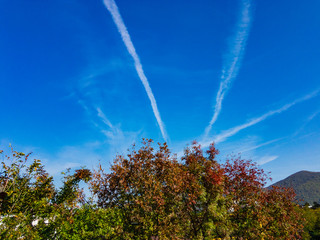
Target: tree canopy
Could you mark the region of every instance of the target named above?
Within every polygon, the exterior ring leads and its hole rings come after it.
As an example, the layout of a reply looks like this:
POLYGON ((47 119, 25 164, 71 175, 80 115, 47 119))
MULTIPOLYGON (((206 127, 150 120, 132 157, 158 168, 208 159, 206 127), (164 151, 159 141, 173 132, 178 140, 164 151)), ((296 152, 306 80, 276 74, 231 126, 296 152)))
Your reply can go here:
POLYGON ((95 170, 81 169, 66 171, 62 187, 55 188, 52 177, 46 171, 40 160, 29 161, 30 156, 12 150, 11 155, 3 156, 0 179, 0 212, 1 218, 0 239, 169 239, 300 239, 309 235, 304 232, 304 212, 294 201, 294 192, 290 189, 275 187, 271 189, 264 188, 269 176, 252 161, 243 159, 238 155, 220 163, 217 159, 218 151, 213 144, 205 151, 195 142, 185 149, 183 156, 179 159, 169 149, 166 143, 160 144, 155 148, 152 140, 143 139, 142 146, 138 150, 134 145, 126 156, 117 155, 110 169, 106 170, 100 165, 95 170), (88 184, 91 196, 85 196, 79 185, 80 181, 88 184))

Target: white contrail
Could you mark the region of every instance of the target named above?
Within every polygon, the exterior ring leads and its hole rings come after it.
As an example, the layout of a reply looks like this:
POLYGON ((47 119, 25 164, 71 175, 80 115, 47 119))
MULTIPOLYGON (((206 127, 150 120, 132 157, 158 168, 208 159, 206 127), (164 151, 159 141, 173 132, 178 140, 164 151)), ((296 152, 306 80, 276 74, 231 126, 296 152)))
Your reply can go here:
POLYGON ((157 121, 160 128, 160 130, 165 141, 167 141, 167 136, 164 124, 161 119, 160 115, 155 98, 151 89, 148 81, 144 73, 138 54, 137 54, 126 27, 123 21, 117 6, 114 0, 104 0, 104 4, 108 10, 110 12, 125 45, 129 53, 132 57, 134 61, 135 67, 139 77, 142 82, 143 85, 151 103, 152 109, 157 121))
POLYGON ((213 116, 209 124, 205 130, 204 137, 207 137, 213 125, 216 121, 221 111, 222 106, 222 102, 226 93, 228 90, 232 81, 237 75, 240 67, 244 52, 251 25, 251 15, 250 11, 251 7, 251 0, 243 0, 242 5, 241 16, 237 25, 236 33, 233 39, 229 45, 229 50, 228 54, 224 57, 224 62, 219 89, 216 98, 216 102, 213 116))
POLYGON ((216 136, 210 141, 206 140, 200 143, 203 147, 205 147, 209 146, 212 141, 216 143, 222 142, 226 140, 227 138, 232 136, 236 134, 240 131, 251 126, 256 124, 268 118, 269 117, 287 110, 298 103, 305 101, 314 97, 318 95, 320 91, 318 90, 317 90, 305 96, 285 105, 278 109, 274 110, 272 110, 264 114, 259 117, 253 119, 246 123, 237 126, 227 130, 216 136))
POLYGON ((280 157, 278 156, 263 156, 265 157, 261 157, 260 159, 256 161, 259 165, 263 165, 270 162, 275 160, 276 159, 280 157))

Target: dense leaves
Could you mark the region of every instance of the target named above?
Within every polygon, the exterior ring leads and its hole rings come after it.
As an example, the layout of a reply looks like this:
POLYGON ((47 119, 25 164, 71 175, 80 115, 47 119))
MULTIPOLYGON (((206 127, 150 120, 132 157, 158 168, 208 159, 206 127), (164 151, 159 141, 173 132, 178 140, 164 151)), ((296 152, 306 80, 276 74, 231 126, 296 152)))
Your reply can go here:
POLYGON ((303 214, 306 219, 306 223, 304 227, 305 232, 304 233, 304 239, 320 239, 320 204, 316 202, 314 202, 313 205, 309 205, 309 203, 307 203, 303 206, 302 211, 303 214))
POLYGON ((155 150, 152 140, 144 139, 140 149, 132 148, 126 156, 117 156, 109 171, 104 170, 101 165, 93 172, 87 169, 67 170, 64 177, 62 187, 56 189, 53 184, 53 180, 39 160, 34 160, 29 164, 29 155, 13 151, 10 157, 4 155, 0 175, 0 204, 1 210, 0 239, 178 239, 310 239, 317 234, 318 218, 313 209, 299 207, 294 201, 295 193, 290 189, 275 187, 271 189, 264 188, 268 177, 255 163, 243 159, 239 156, 228 159, 222 164, 217 161, 218 152, 213 143, 205 153, 196 142, 186 149, 180 160, 171 152, 166 144, 159 144, 155 150), (82 182, 89 185, 92 197, 86 197, 79 185, 82 182), (309 221, 304 225, 304 218, 309 221))
POLYGON ((98 239, 97 236, 103 236, 112 235, 114 231, 111 227, 111 221, 118 219, 111 210, 96 209, 93 203, 88 206, 83 204, 91 199, 85 200, 82 191, 79 187, 79 183, 82 181, 88 182, 91 178, 91 172, 87 169, 77 169, 73 175, 68 170, 65 176, 62 187, 58 190, 54 188, 53 180, 45 170, 40 160, 34 160, 28 165, 30 154, 26 155, 12 150, 10 155, 2 156, 3 159, 0 174, 0 190, 1 194, 0 205, 0 239, 98 239))
POLYGON ((180 208, 182 198, 181 194, 182 188, 183 172, 175 158, 170 158, 170 153, 166 144, 159 147, 159 151, 155 153, 151 145, 151 140, 145 140, 142 148, 137 151, 133 149, 126 159, 122 156, 118 156, 111 168, 111 173, 105 174, 101 167, 95 174, 92 184, 93 191, 98 197, 98 206, 105 208, 115 208, 119 210, 125 222, 123 231, 127 234, 128 238, 132 238, 137 234, 148 240, 153 236, 176 236, 181 230, 179 224, 179 219, 182 219, 180 208))
POLYGON ((95 173, 92 184, 93 192, 98 196, 98 205, 103 208, 113 208, 119 210, 126 222, 123 231, 128 238, 149 239, 153 236, 157 236, 161 239, 211 239, 216 238, 229 239, 233 237, 240 239, 301 239, 303 219, 297 210, 297 205, 293 202, 294 196, 291 190, 276 188, 269 190, 264 188, 268 176, 251 161, 244 160, 238 157, 227 160, 225 164, 219 164, 216 159, 218 152, 212 143, 205 156, 200 146, 195 143, 184 151, 184 155, 179 162, 169 151, 166 144, 160 145, 158 152, 153 149, 151 140, 145 140, 141 149, 137 151, 133 148, 126 157, 118 156, 111 168, 111 173, 106 173, 101 169, 95 173))

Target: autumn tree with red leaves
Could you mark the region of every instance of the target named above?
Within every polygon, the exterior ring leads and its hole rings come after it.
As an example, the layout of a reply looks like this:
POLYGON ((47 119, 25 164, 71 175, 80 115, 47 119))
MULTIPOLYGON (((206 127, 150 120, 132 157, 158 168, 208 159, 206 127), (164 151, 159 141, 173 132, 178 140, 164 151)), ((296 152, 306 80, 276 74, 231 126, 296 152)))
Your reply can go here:
POLYGON ((271 239, 302 239, 305 220, 301 213, 301 207, 296 204, 293 204, 296 198, 296 194, 295 194, 293 189, 289 188, 285 188, 273 186, 270 190, 264 192, 263 197, 264 197, 262 202, 261 200, 262 210, 260 213, 261 217, 261 224, 263 229, 263 233, 271 239))
POLYGON ((137 151, 133 148, 127 157, 117 156, 111 168, 111 173, 105 173, 101 167, 95 174, 92 184, 93 191, 98 197, 98 206, 105 208, 114 208, 119 209, 123 220, 123 228, 121 233, 123 238, 132 239, 136 236, 141 236, 141 239, 149 239, 153 236, 159 236, 162 240, 166 236, 170 236, 170 238, 178 238, 183 229, 181 227, 184 225, 179 224, 184 217, 181 211, 183 182, 184 178, 182 169, 176 159, 172 156, 166 144, 159 145, 159 149, 156 153, 151 145, 152 140, 143 140, 143 146, 137 151))
POLYGON ((133 148, 126 157, 118 156, 111 167, 110 173, 105 173, 102 168, 95 172, 91 183, 92 189, 98 200, 98 207, 116 209, 123 220, 118 232, 123 239, 150 239, 154 238, 163 239, 211 239, 215 238, 228 239, 301 239, 303 220, 294 201, 294 195, 288 190, 275 188, 268 191, 265 186, 268 175, 254 163, 237 157, 228 160, 223 164, 219 164, 216 159, 218 152, 213 143, 204 155, 200 145, 194 142, 191 147, 186 149, 183 156, 179 162, 170 152, 166 144, 159 144, 159 149, 155 150, 152 146, 152 140, 143 140, 143 145, 138 151, 133 148))
POLYGON ((262 238, 261 213, 263 205, 260 203, 264 201, 265 187, 267 176, 262 169, 258 168, 256 164, 251 161, 244 160, 239 156, 227 160, 223 167, 225 175, 224 188, 224 193, 226 206, 229 210, 228 219, 231 223, 232 227, 232 236, 240 236, 246 239, 257 239, 262 238))
POLYGON ((295 202, 295 195, 292 189, 278 188, 273 187, 271 190, 265 188, 267 179, 271 180, 265 172, 250 160, 244 160, 239 156, 226 161, 223 165, 225 172, 225 189, 224 187, 227 208, 230 209, 228 216, 229 221, 232 223, 232 236, 240 236, 244 239, 301 239, 304 220, 299 212, 298 206, 295 202))

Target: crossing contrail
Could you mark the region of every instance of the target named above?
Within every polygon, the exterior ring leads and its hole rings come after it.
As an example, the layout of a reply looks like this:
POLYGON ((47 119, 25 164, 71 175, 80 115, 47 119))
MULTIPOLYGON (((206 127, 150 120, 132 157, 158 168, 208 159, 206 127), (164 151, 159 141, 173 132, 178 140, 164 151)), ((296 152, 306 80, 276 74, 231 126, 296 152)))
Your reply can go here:
POLYGON ((114 0, 104 0, 104 4, 112 16, 114 23, 115 23, 124 43, 129 53, 133 59, 135 66, 135 68, 148 96, 151 103, 152 109, 160 129, 162 136, 166 142, 167 140, 167 135, 164 124, 161 119, 161 117, 157 105, 156 101, 148 81, 143 70, 143 68, 139 58, 126 27, 121 16, 118 8, 114 0))
POLYGON ((205 139, 211 130, 212 126, 216 121, 221 111, 222 107, 222 102, 233 80, 237 75, 239 71, 241 63, 245 49, 247 40, 249 34, 251 23, 251 0, 242 0, 242 6, 241 15, 239 20, 237 24, 236 33, 233 38, 229 45, 229 52, 225 55, 223 67, 219 89, 216 98, 216 102, 213 116, 209 124, 206 128, 204 134, 205 139))
POLYGON ((299 103, 310 99, 319 95, 320 90, 317 90, 300 98, 290 103, 286 104, 280 108, 273 110, 271 110, 264 114, 249 121, 248 122, 237 126, 222 132, 221 134, 216 135, 213 139, 200 142, 200 144, 204 147, 208 147, 211 143, 212 141, 216 143, 222 142, 226 140, 228 138, 236 134, 240 131, 256 124, 276 114, 279 114, 287 110, 293 106, 299 103))

